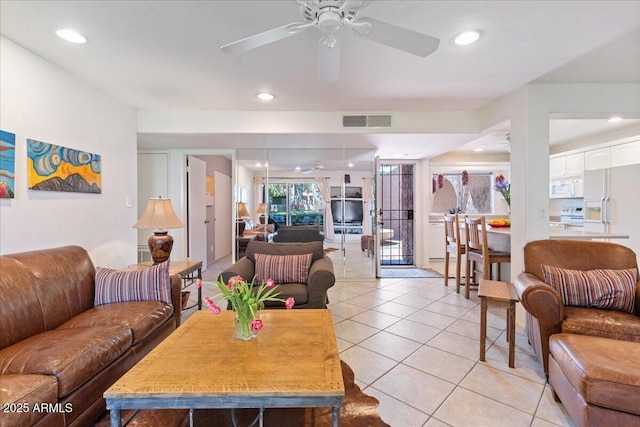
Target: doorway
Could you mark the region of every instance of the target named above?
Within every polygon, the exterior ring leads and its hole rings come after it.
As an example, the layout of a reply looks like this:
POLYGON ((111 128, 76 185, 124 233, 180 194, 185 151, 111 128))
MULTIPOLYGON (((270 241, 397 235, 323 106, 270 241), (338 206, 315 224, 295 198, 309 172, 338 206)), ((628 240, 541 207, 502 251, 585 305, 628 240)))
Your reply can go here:
POLYGON ((415 255, 414 202, 415 176, 415 163, 393 163, 381 162, 379 166, 377 200, 378 208, 378 252, 380 268, 416 267, 415 255))

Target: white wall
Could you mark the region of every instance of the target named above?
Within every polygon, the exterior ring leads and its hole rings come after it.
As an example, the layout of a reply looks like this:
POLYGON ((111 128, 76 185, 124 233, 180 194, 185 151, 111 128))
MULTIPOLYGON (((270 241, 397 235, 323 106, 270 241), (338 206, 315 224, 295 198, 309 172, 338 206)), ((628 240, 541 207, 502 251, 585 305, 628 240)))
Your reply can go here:
POLYGON ((131 227, 137 220, 135 202, 133 207, 126 207, 127 196, 135 199, 137 190, 136 139, 137 116, 134 110, 116 101, 57 67, 8 40, 0 36, 0 119, 0 128, 16 134, 15 199, 0 199, 0 253, 4 254, 67 245, 78 245, 87 249, 96 266, 123 267, 136 262, 136 231, 131 227), (28 138, 102 155, 102 194, 97 194, 33 191, 27 189, 27 171, 26 142, 28 138))

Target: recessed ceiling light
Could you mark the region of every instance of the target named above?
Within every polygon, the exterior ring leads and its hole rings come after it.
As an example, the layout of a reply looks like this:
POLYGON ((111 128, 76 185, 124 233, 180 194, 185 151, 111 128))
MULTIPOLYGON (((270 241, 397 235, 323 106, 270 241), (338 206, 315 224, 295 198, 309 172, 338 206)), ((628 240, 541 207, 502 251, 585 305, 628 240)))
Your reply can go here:
POLYGON ((476 148, 472 151, 479 152, 483 151, 483 148, 476 148))
POLYGON ((301 167, 300 166, 296 166, 295 169, 295 171, 300 171, 301 169, 301 167))
POLYGON ((456 44, 462 46, 471 44, 477 41, 481 37, 481 32, 477 30, 473 30, 469 31, 466 31, 459 34, 455 37, 454 42, 456 44))
POLYGON ((353 166, 354 168, 354 164, 350 162, 349 164, 348 162, 348 167, 352 168, 353 166))
POLYGON ((399 158, 406 157, 409 155, 406 153, 397 153, 393 155, 395 156, 393 157, 399 158))
POLYGON ((256 95, 258 99, 259 99, 263 101, 270 101, 274 99, 276 97, 272 94, 267 92, 263 92, 256 95))
POLYGON ((72 43, 79 44, 83 44, 87 42, 86 37, 79 33, 71 29, 61 29, 56 31, 56 35, 65 40, 72 43))
POLYGON ((623 120, 623 118, 618 116, 615 116, 608 119, 609 124, 610 123, 613 123, 618 122, 623 120))

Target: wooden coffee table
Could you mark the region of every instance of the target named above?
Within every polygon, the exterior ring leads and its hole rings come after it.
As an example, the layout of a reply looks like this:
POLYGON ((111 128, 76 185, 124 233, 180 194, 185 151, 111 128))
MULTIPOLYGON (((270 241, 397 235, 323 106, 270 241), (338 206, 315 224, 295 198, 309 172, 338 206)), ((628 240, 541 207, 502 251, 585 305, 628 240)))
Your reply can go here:
POLYGON ((121 427, 121 409, 190 409, 190 417, 193 424, 193 409, 218 408, 260 408, 260 426, 264 407, 332 407, 332 426, 339 427, 339 412, 345 392, 331 311, 327 309, 310 310, 265 310, 260 314, 265 326, 252 341, 242 341, 235 337, 234 312, 227 311, 214 315, 207 311, 198 311, 104 393, 112 426, 121 427))

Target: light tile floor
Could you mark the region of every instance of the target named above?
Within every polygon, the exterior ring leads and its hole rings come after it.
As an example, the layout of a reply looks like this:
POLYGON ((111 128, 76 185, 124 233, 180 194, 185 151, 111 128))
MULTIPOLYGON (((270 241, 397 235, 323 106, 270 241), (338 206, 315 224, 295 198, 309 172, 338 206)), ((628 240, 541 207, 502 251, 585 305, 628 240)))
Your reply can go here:
MULTIPOLYGON (((330 305, 334 319, 340 357, 353 368, 358 385, 366 392, 381 401, 377 411, 387 423, 394 427, 487 426, 526 427, 574 426, 561 404, 554 401, 540 365, 522 330, 516 332, 516 368, 508 368, 508 344, 505 340, 505 310, 490 310, 488 317, 488 338, 486 362, 479 362, 479 327, 480 309, 477 294, 473 293, 470 301, 455 292, 453 278, 445 288, 442 278, 432 279, 383 279, 339 281, 329 291, 330 305)), ((211 265, 204 275, 205 280, 212 280, 231 262, 228 258, 211 265)), ((219 298, 214 284, 204 284, 204 295, 219 298)))

